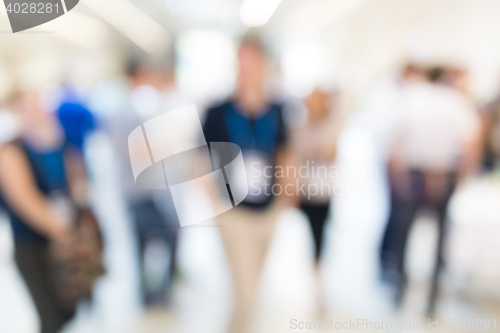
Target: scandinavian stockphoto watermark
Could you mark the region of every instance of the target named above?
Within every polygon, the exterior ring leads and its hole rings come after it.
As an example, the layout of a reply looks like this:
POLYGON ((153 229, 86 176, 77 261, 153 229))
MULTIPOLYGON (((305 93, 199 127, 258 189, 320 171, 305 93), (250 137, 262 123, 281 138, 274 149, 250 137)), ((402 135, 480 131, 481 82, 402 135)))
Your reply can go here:
POLYGON ((328 197, 346 195, 360 195, 365 193, 366 189, 363 181, 370 179, 375 179, 379 177, 379 171, 377 166, 366 166, 354 167, 331 165, 319 164, 314 160, 307 160, 300 166, 291 165, 285 166, 274 166, 256 161, 249 163, 249 173, 248 177, 251 196, 261 196, 280 195, 285 194, 289 196, 300 196, 304 199, 310 200, 317 196, 328 197), (287 179, 281 183, 279 179, 287 179))
POLYGON ((248 196, 248 183, 246 175, 246 170, 241 150, 236 144, 225 142, 213 142, 207 143, 204 139, 203 130, 195 104, 164 113, 146 122, 132 131, 128 139, 129 154, 134 178, 138 186, 147 189, 170 189, 173 200, 181 226, 186 226, 207 220, 228 211, 243 201, 248 196), (199 200, 199 188, 212 188, 220 195, 216 206, 203 205, 203 200, 199 200))
POLYGON ((351 331, 355 330, 372 331, 387 331, 391 330, 400 331, 425 330, 425 331, 434 330, 448 330, 452 331, 463 330, 497 330, 497 319, 474 319, 470 318, 450 319, 429 319, 426 323, 425 321, 405 322, 396 322, 380 320, 376 321, 358 318, 360 319, 351 319, 343 321, 336 321, 329 319, 325 319, 318 321, 302 321, 295 319, 291 319, 289 323, 289 328, 297 331, 305 330, 309 331, 316 330, 324 330, 351 331))
POLYGON ((363 330, 389 330, 393 329, 402 330, 418 330, 426 328, 433 329, 436 324, 429 322, 428 326, 421 322, 393 322, 381 320, 379 321, 373 321, 365 319, 351 319, 343 321, 336 321, 329 319, 325 319, 318 321, 310 322, 312 321, 300 321, 296 319, 290 319, 290 329, 295 330, 363 330))
POLYGON ((53 20, 65 14, 74 8, 79 2, 79 0, 3 0, 13 33, 15 33, 29 29, 43 24, 53 20))

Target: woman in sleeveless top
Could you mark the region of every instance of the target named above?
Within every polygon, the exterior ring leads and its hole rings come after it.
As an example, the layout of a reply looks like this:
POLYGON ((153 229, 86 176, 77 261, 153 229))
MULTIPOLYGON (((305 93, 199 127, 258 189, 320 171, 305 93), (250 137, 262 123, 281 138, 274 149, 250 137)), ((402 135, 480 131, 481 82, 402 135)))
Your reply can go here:
POLYGON ((324 310, 324 293, 320 277, 320 268, 325 226, 328 217, 331 213, 331 203, 334 192, 335 181, 332 177, 330 169, 333 165, 337 149, 337 142, 343 126, 345 114, 341 107, 338 94, 332 96, 318 89, 308 96, 305 101, 308 111, 308 120, 303 126, 292 131, 291 140, 291 146, 301 168, 307 170, 306 175, 299 176, 299 182, 307 189, 306 193, 299 194, 299 207, 305 214, 309 222, 314 240, 314 261, 316 284, 316 296, 321 310, 324 310))
POLYGON ((56 118, 41 107, 38 93, 26 92, 19 95, 13 106, 21 120, 22 126, 20 137, 16 140, 6 144, 0 148, 0 190, 5 201, 14 234, 15 254, 15 261, 33 299, 40 318, 42 333, 57 333, 74 314, 73 311, 67 310, 60 306, 50 278, 47 251, 50 242, 67 242, 70 229, 70 218, 54 209, 53 198, 69 198, 69 189, 64 150, 64 136, 56 118))

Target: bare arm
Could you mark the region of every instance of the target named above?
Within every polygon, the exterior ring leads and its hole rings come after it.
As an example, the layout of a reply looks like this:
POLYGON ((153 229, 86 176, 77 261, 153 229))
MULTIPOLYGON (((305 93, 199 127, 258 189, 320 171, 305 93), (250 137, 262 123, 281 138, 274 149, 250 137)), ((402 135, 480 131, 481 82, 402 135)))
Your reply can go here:
POLYGON ((285 177, 279 178, 276 179, 276 183, 280 185, 283 190, 282 194, 277 198, 280 200, 287 206, 297 206, 299 202, 300 198, 297 192, 296 184, 296 179, 288 173, 288 167, 293 167, 297 170, 300 166, 300 160, 296 154, 289 148, 281 147, 277 154, 276 162, 276 166, 279 166, 283 168, 285 177))
POLYGON ((323 160, 330 162, 333 162, 336 156, 337 150, 337 146, 338 138, 333 138, 329 143, 322 146, 320 150, 320 155, 319 157, 323 160))
POLYGON ((13 210, 29 224, 34 229, 49 238, 54 239, 59 239, 65 235, 69 224, 62 221, 52 212, 49 202, 37 188, 26 157, 20 149, 11 144, 8 144, 0 150, 0 188, 6 200, 13 210))
POLYGON ((462 160, 459 166, 458 182, 462 182, 466 178, 477 171, 482 157, 482 134, 478 134, 470 141, 464 143, 462 148, 464 152, 462 160))
POLYGON ((339 140, 348 118, 349 114, 347 110, 342 109, 338 109, 335 114, 331 117, 334 119, 328 119, 329 122, 331 122, 329 130, 327 134, 323 139, 324 143, 318 143, 320 148, 320 157, 324 160, 329 162, 333 162, 335 158, 337 153, 337 149, 339 140))
POLYGON ((458 172, 458 181, 460 182, 477 171, 482 159, 482 151, 485 128, 484 123, 475 109, 470 109, 469 114, 470 116, 466 124, 471 124, 466 127, 468 135, 466 139, 463 140, 462 147, 463 157, 459 165, 458 172))
POLYGON ((90 205, 88 177, 87 172, 82 154, 75 149, 68 149, 65 155, 65 161, 66 169, 68 180, 68 184, 71 195, 74 201, 82 208, 86 208, 90 205))

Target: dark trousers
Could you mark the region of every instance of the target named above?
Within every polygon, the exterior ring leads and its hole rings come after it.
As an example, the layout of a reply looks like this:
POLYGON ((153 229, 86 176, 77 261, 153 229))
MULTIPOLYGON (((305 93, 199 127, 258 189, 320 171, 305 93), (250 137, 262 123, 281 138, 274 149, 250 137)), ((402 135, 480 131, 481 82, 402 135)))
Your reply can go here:
POLYGON ((401 303, 404 296, 407 280, 404 268, 407 242, 410 229, 414 221, 416 211, 421 207, 427 207, 436 212, 439 231, 435 265, 432 278, 431 289, 428 305, 428 312, 433 314, 438 292, 438 283, 440 271, 443 264, 443 248, 445 236, 446 218, 447 207, 456 184, 456 178, 454 173, 444 174, 432 176, 418 171, 411 171, 408 176, 410 187, 404 196, 394 189, 397 184, 391 184, 391 207, 389 220, 385 230, 380 253, 382 273, 386 279, 396 284, 397 288, 396 303, 401 303), (440 184, 440 195, 436 196, 431 185, 433 181, 440 184))
POLYGON ((321 255, 321 251, 323 247, 323 239, 324 229, 326 221, 330 208, 330 201, 326 203, 312 203, 307 201, 303 201, 300 205, 300 209, 307 215, 313 233, 315 248, 315 259, 318 261, 321 255))
POLYGON ((60 331, 66 322, 72 319, 75 313, 60 306, 49 275, 49 266, 47 260, 47 243, 40 240, 27 240, 15 245, 15 261, 20 272, 23 277, 34 302, 40 318, 42 333, 56 333, 60 331))
POLYGON ((165 216, 159 211, 153 201, 145 201, 140 203, 136 203, 131 206, 138 241, 140 258, 141 280, 143 295, 143 300, 146 305, 152 305, 156 304, 161 305, 165 303, 169 295, 170 287, 174 273, 178 234, 179 226, 173 223, 167 223, 165 216), (167 245, 170 252, 170 264, 162 273, 161 283, 155 283, 154 286, 148 285, 149 278, 144 260, 147 255, 146 250, 155 242, 167 245))

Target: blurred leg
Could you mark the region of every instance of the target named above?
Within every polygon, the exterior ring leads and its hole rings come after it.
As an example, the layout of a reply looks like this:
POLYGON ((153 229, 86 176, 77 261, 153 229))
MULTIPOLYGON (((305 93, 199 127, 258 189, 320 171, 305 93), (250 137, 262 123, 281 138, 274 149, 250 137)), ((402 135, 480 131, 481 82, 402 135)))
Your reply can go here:
POLYGON ((227 333, 244 333, 248 331, 254 306, 262 268, 265 260, 267 251, 275 228, 277 217, 276 208, 274 207, 261 212, 245 208, 237 207, 225 213, 219 217, 220 231, 221 237, 224 244, 233 280, 235 302, 232 316, 227 333))
POLYGON ((406 247, 409 231, 413 221, 415 213, 418 207, 418 202, 414 200, 403 200, 394 195, 391 201, 391 207, 389 220, 385 232, 382 244, 381 253, 381 261, 383 278, 397 287, 396 302, 399 306, 404 296, 404 291, 406 287, 405 260, 406 247))
POLYGON ((163 219, 163 223, 165 227, 165 236, 169 246, 170 257, 169 262, 170 264, 168 270, 169 273, 165 282, 165 288, 167 291, 167 302, 170 300, 172 291, 172 284, 174 280, 177 266, 176 260, 177 256, 177 249, 180 225, 173 199, 170 191, 166 190, 155 193, 153 200, 154 200, 155 207, 161 215, 163 219))
POLYGON ((453 193, 455 186, 455 174, 447 175, 446 189, 444 197, 436 206, 436 208, 438 215, 438 242, 436 250, 436 258, 435 265, 431 282, 431 287, 427 311, 429 315, 433 315, 435 311, 435 307, 439 292, 439 278, 444 261, 443 256, 443 251, 446 234, 447 209, 449 201, 453 193))
POLYGON ((431 283, 431 289, 429 299, 428 308, 427 310, 429 315, 435 314, 434 313, 439 290, 439 278, 442 266, 443 266, 443 248, 445 237, 446 213, 446 208, 439 210, 438 231, 438 242, 436 252, 436 260, 431 283))
POLYGON ((174 281, 176 271, 177 263, 176 259, 177 257, 178 238, 180 226, 178 225, 167 225, 168 238, 170 253, 170 260, 169 273, 167 279, 165 283, 165 287, 167 291, 167 302, 169 302, 171 298, 172 284, 174 281))
POLYGON ((163 215, 157 210, 154 201, 146 201, 132 207, 137 234, 140 252, 140 259, 141 279, 144 301, 146 305, 162 305, 166 303, 167 294, 171 278, 172 257, 173 253, 172 247, 175 241, 175 235, 170 235, 170 232, 174 233, 177 231, 172 228, 172 230, 166 225, 163 215))
POLYGON ((325 293, 321 279, 320 265, 320 261, 323 239, 324 228, 330 209, 330 200, 326 203, 317 203, 317 204, 306 202, 301 203, 300 208, 307 216, 310 224, 314 239, 315 249, 315 254, 314 275, 316 283, 315 284, 315 296, 321 315, 326 311, 326 304, 324 296, 325 293))
POLYGON ((46 261, 46 244, 39 242, 33 242, 29 241, 21 245, 16 245, 15 259, 19 270, 24 279, 35 304, 40 320, 42 333, 56 333, 60 331, 66 322, 73 318, 74 312, 65 309, 60 306, 52 286, 46 261))
POLYGON ((303 202, 300 207, 303 212, 307 215, 311 228, 313 234, 315 247, 315 260, 319 261, 321 253, 323 237, 323 233, 326 220, 329 212, 330 206, 330 202, 321 204, 322 203, 316 204, 307 202, 303 202))
POLYGON ((418 207, 418 203, 415 201, 402 200, 393 195, 391 202, 391 206, 388 224, 387 224, 382 242, 381 253, 381 261, 383 272, 390 273, 395 270, 400 274, 409 230, 411 226, 413 218, 418 207))

